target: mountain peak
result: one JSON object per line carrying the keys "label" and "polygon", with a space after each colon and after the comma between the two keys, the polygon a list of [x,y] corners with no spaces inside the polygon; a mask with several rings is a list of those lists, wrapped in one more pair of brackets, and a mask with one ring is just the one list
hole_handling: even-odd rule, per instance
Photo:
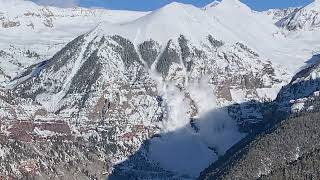
{"label": "mountain peak", "polygon": [[[180,36],[180,35],[184,35],[195,40],[207,36],[211,32],[216,35],[218,32],[214,33],[216,29],[222,29],[220,28],[213,29],[211,25],[216,23],[204,12],[200,9],[192,5],[174,2],[169,4],[142,17],[134,21],[126,23],[120,24],[113,24],[103,23],[99,28],[103,34],[111,35],[116,34],[120,35],[129,39],[135,42],[142,42],[149,39],[152,39],[165,44],[168,40],[176,38]],[[225,30],[221,30],[219,32],[225,32]],[[104,30],[108,29],[108,31]]]}
{"label": "mountain peak", "polygon": [[163,10],[167,11],[171,10],[176,11],[174,10],[179,10],[187,8],[193,8],[191,7],[195,8],[194,6],[190,4],[186,4],[177,2],[172,2],[162,7],[155,11],[163,11]]}
{"label": "mountain peak", "polygon": [[179,2],[174,1],[170,3],[169,3],[163,7],[174,7],[183,6],[184,4],[183,3],[179,3]]}
{"label": "mountain peak", "polygon": [[[220,1],[215,1],[209,4],[205,7],[205,11],[206,10],[214,9],[214,11],[218,9],[220,9],[222,11],[233,11],[233,9],[237,9],[237,11],[247,12],[251,12],[252,11],[250,7],[249,7],[245,4],[238,0],[224,0]],[[210,7],[214,7],[215,8],[210,8]]]}
{"label": "mountain peak", "polygon": [[219,7],[220,6],[226,7],[224,6],[230,7],[234,7],[250,10],[251,12],[251,9],[245,4],[238,0],[223,0],[219,3]]}
{"label": "mountain peak", "polygon": [[244,4],[242,3],[238,0],[222,0],[221,3],[235,4]]}
{"label": "mountain peak", "polygon": [[204,10],[206,10],[214,7],[220,4],[220,3],[221,2],[216,0],[212,2],[203,7]]}

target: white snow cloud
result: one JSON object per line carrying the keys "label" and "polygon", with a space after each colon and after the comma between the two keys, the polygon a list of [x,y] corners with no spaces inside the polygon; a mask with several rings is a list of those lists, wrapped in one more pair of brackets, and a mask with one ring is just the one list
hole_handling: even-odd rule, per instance
{"label": "white snow cloud", "polygon": [[62,7],[66,8],[67,7],[74,7],[79,5],[79,0],[31,0],[34,2],[41,5],[46,5],[51,6]]}
{"label": "white snow cloud", "polygon": [[224,154],[230,147],[245,137],[245,134],[239,132],[236,122],[230,118],[226,110],[222,109],[217,109],[203,115],[194,122],[199,129],[199,132],[195,132],[190,125],[187,125],[174,131],[161,134],[162,137],[151,139],[149,149],[151,159],[159,163],[164,169],[175,172],[181,175],[188,175],[192,177],[197,177],[201,171],[207,167],[213,162],[217,160],[219,156]]}
{"label": "white snow cloud", "polygon": [[[213,162],[217,160],[219,156],[224,154],[229,148],[243,138],[246,134],[239,132],[237,124],[228,114],[227,109],[223,108],[219,108],[214,94],[213,87],[209,85],[209,78],[205,77],[197,81],[189,82],[186,89],[198,109],[199,117],[194,120],[194,127],[190,123],[190,117],[187,112],[190,108],[190,102],[185,97],[185,92],[183,92],[173,84],[168,83],[163,86],[162,95],[166,103],[168,111],[168,118],[163,121],[161,137],[151,139],[149,149],[151,159],[159,163],[164,169],[175,172],[181,175],[191,176],[193,178],[199,176],[199,173]],[[198,132],[193,128],[198,128]]]}

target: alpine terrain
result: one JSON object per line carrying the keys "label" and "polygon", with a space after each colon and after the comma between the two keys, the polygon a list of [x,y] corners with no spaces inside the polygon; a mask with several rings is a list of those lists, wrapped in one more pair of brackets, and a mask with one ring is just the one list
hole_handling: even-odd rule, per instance
{"label": "alpine terrain", "polygon": [[242,179],[319,179],[319,145],[320,75],[320,0],[315,1],[304,7],[281,9],[273,9],[263,12],[254,11],[238,0],[215,1],[202,8],[175,2],[153,11],[145,12],[100,9],[72,8],[61,8],[38,5],[30,1],[18,0],[0,0],[0,179],[76,179],[145,180]]}

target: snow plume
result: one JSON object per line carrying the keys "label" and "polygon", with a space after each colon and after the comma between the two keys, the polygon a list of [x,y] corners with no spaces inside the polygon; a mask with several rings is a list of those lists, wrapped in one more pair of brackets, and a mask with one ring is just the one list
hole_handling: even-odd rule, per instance
{"label": "snow plume", "polygon": [[[163,132],[160,137],[151,139],[149,149],[151,159],[159,163],[164,169],[192,178],[197,177],[202,170],[206,168],[228,149],[245,136],[239,132],[235,121],[230,118],[226,110],[218,107],[213,91],[213,87],[208,84],[208,78],[204,78],[195,82],[190,82],[184,91],[174,86],[174,84],[166,83],[162,90],[162,94],[166,102],[168,113],[167,118],[163,123]],[[188,93],[198,110],[198,118],[190,118],[189,112],[191,99],[185,97]]]}
{"label": "snow plume", "polygon": [[75,7],[79,5],[79,1],[77,0],[31,0],[34,2],[41,5],[53,6],[67,8],[71,7]]}
{"label": "snow plume", "polygon": [[166,103],[166,107],[168,112],[167,120],[163,122],[162,127],[163,131],[167,132],[177,130],[175,129],[181,128],[189,124],[190,120],[190,112],[192,102],[195,105],[199,115],[204,114],[218,107],[217,106],[216,98],[213,91],[213,87],[208,84],[208,77],[204,77],[199,80],[193,82],[189,82],[185,90],[178,88],[174,82],[168,82],[158,81],[158,90],[160,90],[160,94],[164,99]]}
{"label": "snow plume", "polygon": [[209,78],[205,76],[198,81],[189,83],[188,91],[190,94],[196,105],[200,115],[206,113],[215,108],[218,106],[216,101],[216,97],[213,91],[214,87],[210,86],[208,82],[209,82]]}
{"label": "snow plume", "polygon": [[197,133],[189,124],[183,127],[167,133],[162,134],[161,137],[152,139],[150,145],[149,150],[151,159],[159,163],[161,167],[165,168],[167,170],[175,172],[182,175],[193,177],[197,177],[201,171],[217,160],[219,156],[223,155],[230,147],[242,139],[245,136],[239,132],[235,123],[224,110],[214,110],[202,116],[195,123],[199,130]]}
{"label": "snow plume", "polygon": [[189,105],[189,100],[185,98],[185,92],[182,91],[172,83],[166,83],[163,88],[163,97],[166,103],[166,110],[168,111],[167,118],[163,123],[162,126],[162,130],[166,132],[173,131],[180,128],[184,127],[185,125],[189,123],[188,113]]}

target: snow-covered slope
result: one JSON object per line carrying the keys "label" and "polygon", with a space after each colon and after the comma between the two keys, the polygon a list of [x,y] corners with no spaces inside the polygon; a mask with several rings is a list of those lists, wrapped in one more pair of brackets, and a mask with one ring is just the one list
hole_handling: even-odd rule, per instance
{"label": "snow-covered slope", "polygon": [[0,83],[3,85],[22,72],[24,68],[49,58],[52,56],[70,41],[76,37],[90,30],[102,22],[118,23],[131,21],[148,13],[145,12],[140,12],[120,11],[100,9],[71,8],[65,9],[40,6],[30,1],[18,0],[0,0],[0,51],[2,52],[0,56],[0,68],[4,75],[0,74]]}
{"label": "snow-covered slope", "polygon": [[[269,59],[274,63],[281,64],[285,66],[293,73],[298,67],[303,65],[303,61],[309,57],[311,52],[307,53],[301,51],[303,51],[298,44],[298,42],[289,37],[285,37],[285,34],[275,25],[273,20],[267,14],[263,13],[256,12],[252,10],[247,6],[238,0],[224,0],[216,6],[206,9],[206,13],[214,20],[219,22],[226,30],[232,32],[233,36],[237,37],[240,41],[257,51],[260,55],[265,57]],[[298,56],[293,56],[293,52],[299,52],[300,57]],[[292,60],[288,65],[288,59]]]}
{"label": "snow-covered slope", "polygon": [[[204,11],[192,5],[173,2],[153,12],[135,20],[127,23],[113,24],[104,24],[98,27],[97,30],[101,29],[107,34],[118,34],[129,39],[130,40],[135,42],[140,43],[146,40],[151,39],[155,40],[161,43],[165,43],[170,39],[179,37],[179,35],[183,35],[190,39],[198,42],[205,39],[208,34],[214,34],[215,38],[222,39],[229,42],[236,42],[240,39],[234,35],[230,30],[225,28],[217,21],[213,19]],[[106,32],[105,29],[110,29]]]}
{"label": "snow-covered slope", "polygon": [[212,2],[203,7],[204,11],[205,10],[212,8],[216,6],[220,3],[220,1],[216,1],[216,0]]}
{"label": "snow-covered slope", "polygon": [[90,29],[98,23],[106,21],[112,23],[119,23],[124,22],[131,21],[148,13],[146,12],[123,11],[100,9],[70,8],[65,9],[47,6],[40,6],[30,1],[16,0],[0,0],[1,5],[0,10],[1,14],[0,18],[1,22],[1,29],[9,29],[14,32],[15,31],[21,32],[29,30],[33,30],[37,32],[49,33],[48,30],[55,31],[60,30],[60,33],[74,33],[78,30],[76,29],[81,27],[86,29],[81,30],[80,34]]}
{"label": "snow-covered slope", "polygon": [[315,30],[319,30],[320,26],[320,14],[319,16],[320,10],[320,2],[319,0],[315,0],[314,2],[296,11],[278,22],[277,25],[278,25],[287,29],[290,31],[304,30],[308,31]]}
{"label": "snow-covered slope", "polygon": [[265,11],[264,11],[260,13],[265,14],[272,18],[272,19],[274,22],[275,23],[284,18],[285,18],[290,15],[294,13],[300,9],[300,7],[288,7],[290,8],[282,9],[272,9]]}
{"label": "snow-covered slope", "polygon": [[[0,45],[1,50],[8,55],[12,56],[10,60],[3,60],[0,67],[4,75],[0,75],[2,84],[6,83],[15,76],[17,76],[26,67],[51,57],[68,42],[77,36],[90,30],[96,26],[99,26],[95,29],[109,29],[108,34],[118,34],[129,39],[133,42],[143,42],[144,40],[153,39],[161,43],[165,43],[171,38],[177,37],[182,34],[194,41],[202,41],[206,35],[211,34],[217,39],[220,39],[233,44],[239,42],[247,45],[264,57],[270,59],[273,63],[282,64],[289,67],[288,68],[292,74],[298,67],[303,65],[303,60],[308,58],[312,52],[305,50],[309,48],[312,35],[308,36],[310,40],[295,41],[290,38],[285,38],[283,34],[278,28],[273,25],[273,21],[266,15],[252,11],[248,7],[237,0],[225,0],[220,3],[214,2],[210,4],[203,10],[190,5],[175,3],[170,4],[149,14],[144,12],[112,11],[114,10],[93,9],[75,8],[63,9],[51,7],[42,7],[28,1],[15,0],[11,1],[7,0],[1,0],[0,15],[0,36],[1,40]],[[298,55],[293,55],[293,52],[299,52]],[[287,63],[288,59],[293,62]]]}
{"label": "snow-covered slope", "polygon": [[308,61],[309,65],[304,68],[294,76],[290,83],[286,86],[282,88],[278,95],[277,100],[281,105],[280,107],[289,112],[301,112],[310,110],[311,112],[314,108],[318,108],[318,104],[317,102],[319,98],[320,92],[319,93],[320,87],[319,89],[320,83],[319,79],[320,71],[320,55],[315,55]]}
{"label": "snow-covered slope", "polygon": [[[299,47],[303,47],[302,51],[296,51],[300,54],[306,53],[310,56],[305,58],[308,59],[313,55],[318,54],[320,47],[318,40],[320,38],[319,19],[320,5],[320,1],[317,0],[304,7],[298,9],[286,17],[285,17],[277,22],[276,25],[282,28],[287,37],[295,40],[297,42],[290,45],[291,46]],[[297,43],[303,43],[303,45],[299,44]]]}
{"label": "snow-covered slope", "polygon": [[216,6],[212,8],[207,10],[207,13],[211,15],[213,20],[214,19],[219,22],[227,29],[236,35],[236,37],[241,38],[241,40],[247,43],[250,47],[254,47],[255,49],[260,50],[259,48],[265,49],[263,50],[266,51],[268,47],[262,47],[261,43],[258,43],[257,40],[258,39],[266,43],[262,45],[268,46],[277,40],[273,35],[279,31],[277,27],[268,22],[268,21],[264,16],[253,11],[247,6],[238,0],[224,0]]}

